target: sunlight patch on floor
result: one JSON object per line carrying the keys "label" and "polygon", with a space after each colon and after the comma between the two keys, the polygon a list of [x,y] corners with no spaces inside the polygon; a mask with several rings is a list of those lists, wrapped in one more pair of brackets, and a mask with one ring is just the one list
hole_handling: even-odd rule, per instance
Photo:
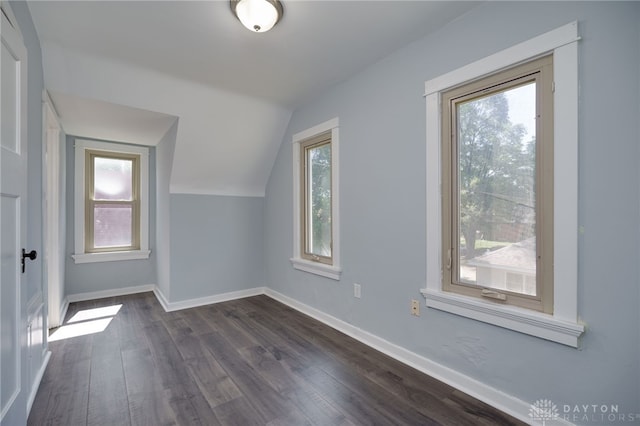
{"label": "sunlight patch on floor", "polygon": [[108,306],[97,308],[87,309],[79,311],[64,324],[58,328],[49,335],[49,342],[57,341],[70,338],[92,334],[103,332],[108,327],[112,320],[121,309],[122,304]]}
{"label": "sunlight patch on floor", "polygon": [[122,306],[121,304],[103,307],[83,310],[76,313],[72,318],[68,320],[68,323],[72,323],[102,318],[115,316],[118,313]]}
{"label": "sunlight patch on floor", "polygon": [[109,317],[110,318],[104,318],[77,323],[64,325],[55,330],[49,337],[50,342],[61,340],[69,338],[87,335],[101,332],[105,330],[113,318]]}

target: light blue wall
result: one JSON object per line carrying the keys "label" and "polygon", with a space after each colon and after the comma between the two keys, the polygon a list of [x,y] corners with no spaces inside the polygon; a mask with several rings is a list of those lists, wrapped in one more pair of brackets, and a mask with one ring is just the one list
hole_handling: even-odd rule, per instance
{"label": "light blue wall", "polygon": [[157,268],[157,285],[159,290],[166,299],[170,299],[170,289],[171,285],[170,278],[171,249],[170,240],[170,182],[176,138],[178,126],[178,119],[176,121],[156,146],[156,230],[155,228],[157,246],[156,250]]}
{"label": "light blue wall", "polygon": [[170,194],[171,275],[170,302],[176,302],[262,286],[264,282],[263,233],[263,213],[264,199],[260,197],[241,197],[202,195]]}
{"label": "light blue wall", "polygon": [[66,167],[67,195],[66,264],[65,295],[111,290],[143,285],[156,284],[157,275],[156,266],[156,237],[155,233],[156,225],[156,198],[155,147],[149,147],[149,244],[151,255],[149,259],[79,264],[75,264],[71,256],[74,252],[74,232],[75,216],[74,207],[75,137],[67,136],[67,145]]}
{"label": "light blue wall", "polygon": [[[307,104],[294,112],[269,181],[265,204],[265,227],[266,285],[282,293],[530,403],[544,397],[558,404],[618,403],[621,412],[640,413],[640,342],[638,332],[639,193],[638,151],[639,141],[640,3],[587,2],[487,2],[478,6],[441,30],[402,49]],[[420,317],[409,316],[409,299],[424,300],[418,290],[425,287],[425,210],[425,102],[422,96],[425,81],[577,19],[582,39],[579,45],[580,100],[579,105],[579,222],[583,230],[579,239],[579,314],[589,327],[579,350],[424,307]],[[292,255],[292,135],[336,116],[340,119],[340,157],[342,280],[337,282],[292,269],[289,259]],[[353,282],[362,284],[362,299],[353,298]]]}

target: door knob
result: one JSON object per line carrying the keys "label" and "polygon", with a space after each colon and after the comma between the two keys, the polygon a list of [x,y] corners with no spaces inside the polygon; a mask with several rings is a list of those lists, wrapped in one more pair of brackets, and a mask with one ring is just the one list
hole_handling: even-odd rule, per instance
{"label": "door knob", "polygon": [[24,248],[22,250],[21,263],[22,269],[22,273],[26,272],[25,271],[25,258],[29,258],[31,260],[35,260],[37,256],[37,252],[35,250],[31,250],[28,254]]}

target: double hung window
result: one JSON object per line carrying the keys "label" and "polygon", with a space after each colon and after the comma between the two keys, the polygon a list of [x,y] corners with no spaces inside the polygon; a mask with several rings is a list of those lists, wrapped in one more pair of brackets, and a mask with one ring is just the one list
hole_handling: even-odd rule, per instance
{"label": "double hung window", "polygon": [[75,146],[74,234],[75,252],[73,256],[76,263],[85,263],[149,258],[149,148],[140,146],[76,139]]}
{"label": "double hung window", "polygon": [[131,250],[138,250],[140,246],[140,155],[86,150],[85,156],[85,163],[88,167],[85,186],[85,253]]}

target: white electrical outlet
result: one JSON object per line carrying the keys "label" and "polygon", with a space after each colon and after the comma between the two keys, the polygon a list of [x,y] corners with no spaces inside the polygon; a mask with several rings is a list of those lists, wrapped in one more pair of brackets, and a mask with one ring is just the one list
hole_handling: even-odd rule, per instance
{"label": "white electrical outlet", "polygon": [[357,298],[361,298],[361,285],[356,283],[354,283],[354,297]]}
{"label": "white electrical outlet", "polygon": [[420,316],[420,305],[418,300],[413,299],[411,302],[410,311],[412,315],[416,316]]}

